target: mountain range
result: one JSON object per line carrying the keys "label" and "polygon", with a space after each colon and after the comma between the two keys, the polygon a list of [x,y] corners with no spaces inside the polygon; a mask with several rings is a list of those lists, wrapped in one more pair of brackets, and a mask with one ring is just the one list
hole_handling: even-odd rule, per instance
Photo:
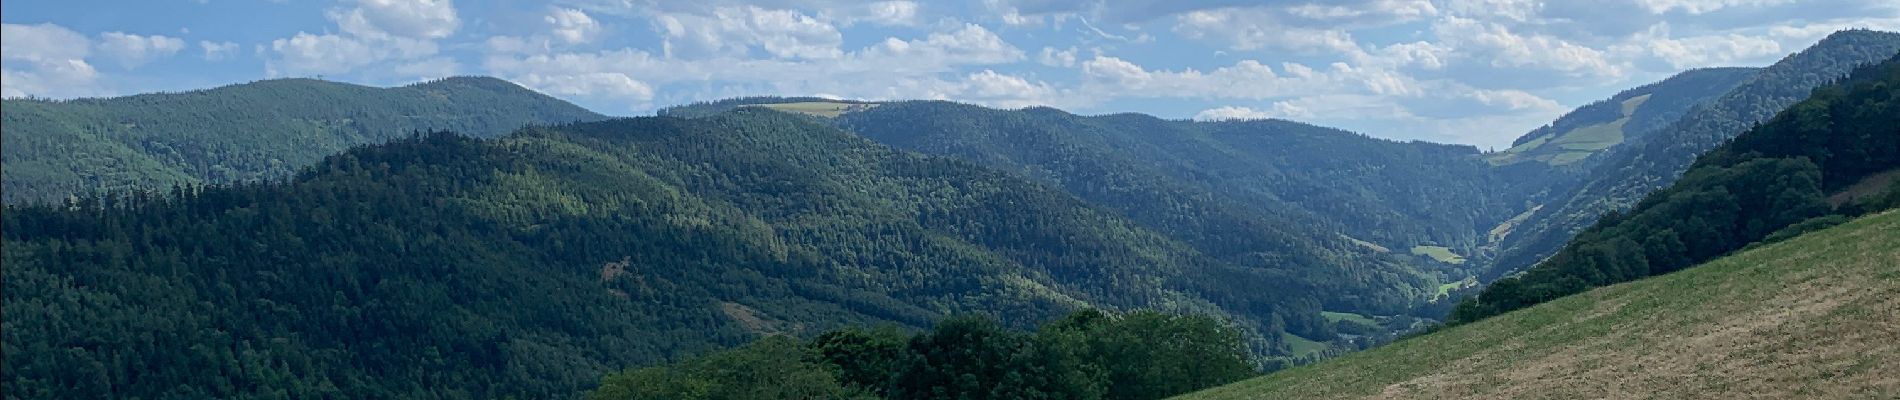
{"label": "mountain range", "polygon": [[[683,359],[777,334],[808,338],[838,328],[882,324],[915,331],[964,314],[1025,330],[1083,309],[1150,310],[1211,316],[1234,328],[1253,360],[1271,371],[1382,344],[1452,315],[1448,336],[1565,295],[1703,264],[1758,242],[1785,240],[1883,207],[1892,165],[1891,77],[1900,34],[1846,30],[1768,67],[1694,70],[1584,106],[1495,153],[1469,146],[1395,141],[1284,120],[1197,122],[1130,114],[1083,116],[1049,108],[1003,110],[939,101],[868,102],[762,97],[678,106],[652,117],[609,118],[498,79],[463,77],[386,89],[302,79],[264,81],[201,91],[62,101],[6,99],[5,132],[5,389],[9,398],[569,397],[593,388],[611,372]],[[1712,204],[1738,207],[1692,227],[1671,223]],[[1740,255],[1767,260],[1805,242],[1796,241]]]}

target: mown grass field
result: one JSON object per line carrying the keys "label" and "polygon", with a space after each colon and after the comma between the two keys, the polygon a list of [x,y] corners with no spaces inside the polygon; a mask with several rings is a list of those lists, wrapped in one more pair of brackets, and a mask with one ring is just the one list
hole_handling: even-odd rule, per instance
{"label": "mown grass field", "polygon": [[1467,260],[1461,255],[1457,254],[1447,247],[1439,246],[1432,246],[1420,245],[1412,248],[1411,253],[1415,255],[1420,255],[1430,257],[1438,261],[1451,264],[1464,264]]}
{"label": "mown grass field", "polygon": [[869,104],[834,102],[795,102],[791,103],[763,104],[759,106],[781,111],[805,114],[829,118],[833,118],[848,112],[874,107],[879,104]]}
{"label": "mown grass field", "polygon": [[1888,399],[1900,396],[1900,288],[1900,213],[1890,212],[1727,257],[1677,273],[1602,288],[1500,316],[1327,361],[1181,397],[1192,400],[1264,399],[1447,398],[1574,399],[1581,398],[1855,398]]}

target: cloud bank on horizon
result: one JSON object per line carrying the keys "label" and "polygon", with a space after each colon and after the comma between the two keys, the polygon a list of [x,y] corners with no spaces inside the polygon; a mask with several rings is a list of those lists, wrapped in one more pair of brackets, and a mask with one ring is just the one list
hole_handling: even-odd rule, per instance
{"label": "cloud bank on horizon", "polygon": [[935,2],[907,0],[559,0],[536,3],[500,0],[218,0],[0,2],[0,95],[62,98],[190,89],[268,78],[312,77],[387,86],[455,75],[494,75],[608,114],[644,114],[668,105],[748,95],[819,96],[868,100],[945,99],[999,107],[1052,106],[1080,113],[1143,112],[1174,119],[1283,118],[1350,129],[1375,136],[1499,147],[1575,106],[1694,67],[1764,65],[1844,28],[1900,29],[1900,3],[1883,0],[1256,0],[978,0]]}

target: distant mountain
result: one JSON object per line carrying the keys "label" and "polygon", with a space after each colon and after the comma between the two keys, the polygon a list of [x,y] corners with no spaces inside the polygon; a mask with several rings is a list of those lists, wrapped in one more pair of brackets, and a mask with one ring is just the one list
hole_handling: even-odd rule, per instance
{"label": "distant mountain", "polygon": [[1499,255],[1486,274],[1489,279],[1522,270],[1550,255],[1573,236],[1609,211],[1631,207],[1643,196],[1676,180],[1695,158],[1806,97],[1811,90],[1847,75],[1857,67],[1880,62],[1900,52],[1900,33],[1857,30],[1834,33],[1808,49],[1792,55],[1760,71],[1720,97],[1690,109],[1682,118],[1649,134],[1638,136],[1581,166],[1587,170],[1573,188],[1561,188],[1500,244]]}
{"label": "distant mountain", "polygon": [[1863,69],[1841,82],[1816,89],[1809,98],[1701,156],[1671,187],[1652,193],[1630,210],[1612,213],[1578,235],[1554,255],[1524,273],[1499,280],[1459,306],[1453,322],[1469,322],[1596,287],[1672,272],[1728,253],[1757,242],[1795,235],[1873,209],[1886,209],[1892,204],[1861,204],[1861,199],[1878,197],[1900,175],[1900,87],[1900,55],[1883,63]]}
{"label": "distant mountain", "polygon": [[1881,398],[1900,393],[1893,376],[1900,376],[1900,348],[1893,343],[1900,304],[1900,287],[1893,284],[1900,267],[1900,212],[1888,212],[1722,258],[1681,272],[1598,289],[1463,326],[1457,326],[1313,365],[1178,397],[1184,400],[1290,399],[1523,398]]}
{"label": "distant mountain", "polygon": [[[838,117],[839,126],[892,146],[932,154],[946,155],[999,168],[1060,186],[1075,194],[1154,225],[1219,223],[1240,217],[1180,218],[1180,210],[1234,214],[1244,209],[1262,219],[1260,228],[1283,230],[1308,240],[1346,243],[1336,237],[1343,234],[1386,247],[1405,248],[1425,243],[1467,248],[1483,243],[1481,231],[1514,214],[1514,204],[1484,189],[1495,183],[1474,147],[1384,140],[1344,131],[1281,120],[1213,122],[1168,121],[1136,113],[1083,117],[1052,109],[998,110],[944,102],[906,102],[887,104]],[[1164,231],[1204,231],[1208,228],[1181,226]],[[1212,238],[1238,239],[1215,233]]]}
{"label": "distant mountain", "polygon": [[499,135],[527,125],[599,120],[604,116],[495,78],[457,77],[393,88],[377,88],[310,79],[271,80],[189,92],[149,94],[112,98],[64,100],[5,99],[0,112],[4,133],[4,201],[10,205],[30,201],[58,201],[70,195],[133,188],[166,188],[175,184],[211,184],[282,178],[329,155],[354,146],[379,143],[421,131],[449,130],[482,137]]}
{"label": "distant mountain", "polygon": [[1403,288],[1430,288],[1432,279],[1388,270],[1382,257],[1323,254],[1316,260],[1293,259],[1297,252],[1265,251],[1248,259],[1220,257],[1053,188],[965,162],[899,151],[801,117],[762,110],[739,110],[704,119],[637,118],[539,128],[488,141],[441,133],[358,148],[328,158],[286,181],[82,199],[73,206],[8,206],[4,218],[5,391],[10,398],[473,397],[566,397],[588,389],[607,372],[672,359],[773,334],[807,335],[840,326],[885,323],[922,328],[952,314],[987,314],[1015,327],[1033,326],[1079,308],[1146,309],[1213,315],[1236,324],[1263,355],[1287,358],[1349,343],[1335,333],[1349,326],[1362,335],[1401,318],[1337,324],[1329,304],[1369,305],[1404,298]]}
{"label": "distant mountain", "polygon": [[1512,147],[1504,151],[1487,155],[1486,159],[1494,164],[1505,165],[1523,162],[1537,162],[1555,166],[1573,165],[1632,139],[1645,136],[1675,121],[1693,107],[1723,95],[1760,71],[1756,68],[1709,68],[1685,71],[1662,81],[1620,92],[1610,98],[1586,105],[1564,115],[1551,124],[1533,131],[1515,140]]}

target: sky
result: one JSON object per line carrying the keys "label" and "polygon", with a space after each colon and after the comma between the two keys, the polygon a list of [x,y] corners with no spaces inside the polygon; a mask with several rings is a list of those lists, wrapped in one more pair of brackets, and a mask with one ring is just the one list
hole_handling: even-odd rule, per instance
{"label": "sky", "polygon": [[1051,106],[1082,114],[1137,112],[1173,119],[1282,118],[1351,130],[1378,137],[1469,144],[1494,149],[1580,105],[1695,67],[1767,65],[1840,29],[1900,30],[1900,2],[1889,0],[1129,0],[1106,1],[996,0],[929,1],[771,0],[10,0],[0,4],[0,95],[70,98],[198,89],[265,79],[306,76],[382,87],[458,75],[493,75],[610,115],[648,115],[663,106],[750,95],[817,96],[867,100],[942,99],[1000,107]]}

